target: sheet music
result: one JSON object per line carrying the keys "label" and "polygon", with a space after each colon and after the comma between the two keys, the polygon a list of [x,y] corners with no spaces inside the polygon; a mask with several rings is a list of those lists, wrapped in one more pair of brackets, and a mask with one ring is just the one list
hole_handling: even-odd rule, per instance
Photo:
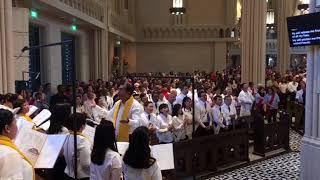
{"label": "sheet music", "polygon": [[38,127],[40,128],[44,130],[44,131],[48,131],[48,130],[50,126],[50,121],[48,121],[46,122],[40,126]]}
{"label": "sheet music", "polygon": [[18,148],[29,158],[33,165],[35,165],[38,158],[45,143],[47,136],[48,135],[26,128],[22,128],[19,132],[15,140],[15,143]]}
{"label": "sheet music", "polygon": [[117,146],[119,154],[123,157],[123,155],[124,155],[126,151],[129,146],[129,143],[127,142],[117,142]]}
{"label": "sheet music", "polygon": [[88,138],[90,139],[91,143],[95,142],[94,141],[95,130],[97,130],[95,128],[88,125],[86,125],[85,128],[82,133]]}
{"label": "sheet music", "polygon": [[33,105],[29,105],[29,112],[25,114],[28,116],[30,116],[38,110],[38,108],[37,107]]}
{"label": "sheet music", "polygon": [[37,160],[35,167],[36,168],[44,169],[53,168],[58,157],[64,144],[67,135],[49,135],[48,134],[47,139]]}
{"label": "sheet music", "polygon": [[161,170],[167,170],[174,169],[174,161],[173,148],[173,144],[162,144],[160,145],[155,145],[151,147],[151,152],[154,158],[156,159],[159,166]]}
{"label": "sheet music", "polygon": [[51,114],[51,112],[49,110],[45,109],[43,109],[37,116],[33,118],[33,124],[34,122],[36,126],[40,125],[41,123],[50,118]]}

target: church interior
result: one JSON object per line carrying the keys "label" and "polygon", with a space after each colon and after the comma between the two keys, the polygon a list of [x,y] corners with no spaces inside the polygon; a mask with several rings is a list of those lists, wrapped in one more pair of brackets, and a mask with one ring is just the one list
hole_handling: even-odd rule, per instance
{"label": "church interior", "polygon": [[191,179],[222,180],[265,180],[319,180],[320,154],[320,0],[0,0],[0,180],[18,179],[35,180],[68,179],[119,180],[187,180]]}

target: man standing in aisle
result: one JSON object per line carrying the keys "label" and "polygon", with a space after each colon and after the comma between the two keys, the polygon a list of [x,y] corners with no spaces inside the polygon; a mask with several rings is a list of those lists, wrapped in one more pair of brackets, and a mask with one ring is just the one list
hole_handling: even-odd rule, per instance
{"label": "man standing in aisle", "polygon": [[143,111],[141,104],[133,98],[132,94],[133,96],[134,87],[129,83],[125,80],[124,79],[119,88],[119,96],[120,100],[116,102],[114,106],[111,110],[109,116],[109,121],[110,119],[113,123],[116,129],[116,133],[117,141],[122,142],[129,142],[129,136],[134,130],[135,129],[143,124],[141,119],[141,115]]}
{"label": "man standing in aisle", "polygon": [[241,106],[240,111],[240,117],[245,116],[250,116],[251,114],[252,106],[255,99],[252,94],[248,91],[248,85],[245,83],[243,83],[242,86],[242,91],[239,93],[238,100]]}

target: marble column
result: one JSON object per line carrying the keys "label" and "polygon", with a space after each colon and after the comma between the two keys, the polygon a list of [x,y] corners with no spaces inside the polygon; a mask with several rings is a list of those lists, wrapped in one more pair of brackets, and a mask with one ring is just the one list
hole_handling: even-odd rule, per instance
{"label": "marble column", "polygon": [[241,31],[241,49],[242,53],[241,58],[241,76],[242,82],[247,82],[251,81],[257,84],[260,83],[265,84],[266,48],[266,9],[267,7],[266,0],[243,0],[242,3]]}
{"label": "marble column", "polygon": [[277,61],[278,59],[277,67],[280,73],[283,74],[289,69],[290,57],[290,49],[289,45],[288,34],[286,18],[294,15],[294,11],[296,8],[296,1],[298,0],[282,0],[280,1],[276,1],[276,7],[277,25],[278,39],[277,37],[278,46],[278,50]]}
{"label": "marble column", "polygon": [[[320,121],[319,123],[320,115],[320,96],[319,92],[320,88],[320,46],[313,46],[308,54],[307,65],[307,88],[305,114],[305,132],[304,136],[302,140],[301,161],[301,180],[318,180],[320,176],[320,173],[319,169],[320,165]],[[310,0],[310,12],[316,12],[316,0]]]}
{"label": "marble column", "polygon": [[14,93],[14,86],[15,74],[14,67],[13,50],[12,23],[12,1],[10,0],[1,0],[0,3],[0,93],[7,93],[9,92]]}

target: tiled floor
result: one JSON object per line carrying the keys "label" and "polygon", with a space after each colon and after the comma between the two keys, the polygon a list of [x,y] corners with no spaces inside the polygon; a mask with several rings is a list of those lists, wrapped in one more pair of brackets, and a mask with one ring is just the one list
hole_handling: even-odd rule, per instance
{"label": "tiled floor", "polygon": [[292,180],[299,179],[300,169],[300,154],[299,154],[301,143],[301,136],[295,132],[291,130],[290,137],[290,145],[293,152],[283,155],[264,161],[239,169],[217,176],[211,178],[210,180]]}

